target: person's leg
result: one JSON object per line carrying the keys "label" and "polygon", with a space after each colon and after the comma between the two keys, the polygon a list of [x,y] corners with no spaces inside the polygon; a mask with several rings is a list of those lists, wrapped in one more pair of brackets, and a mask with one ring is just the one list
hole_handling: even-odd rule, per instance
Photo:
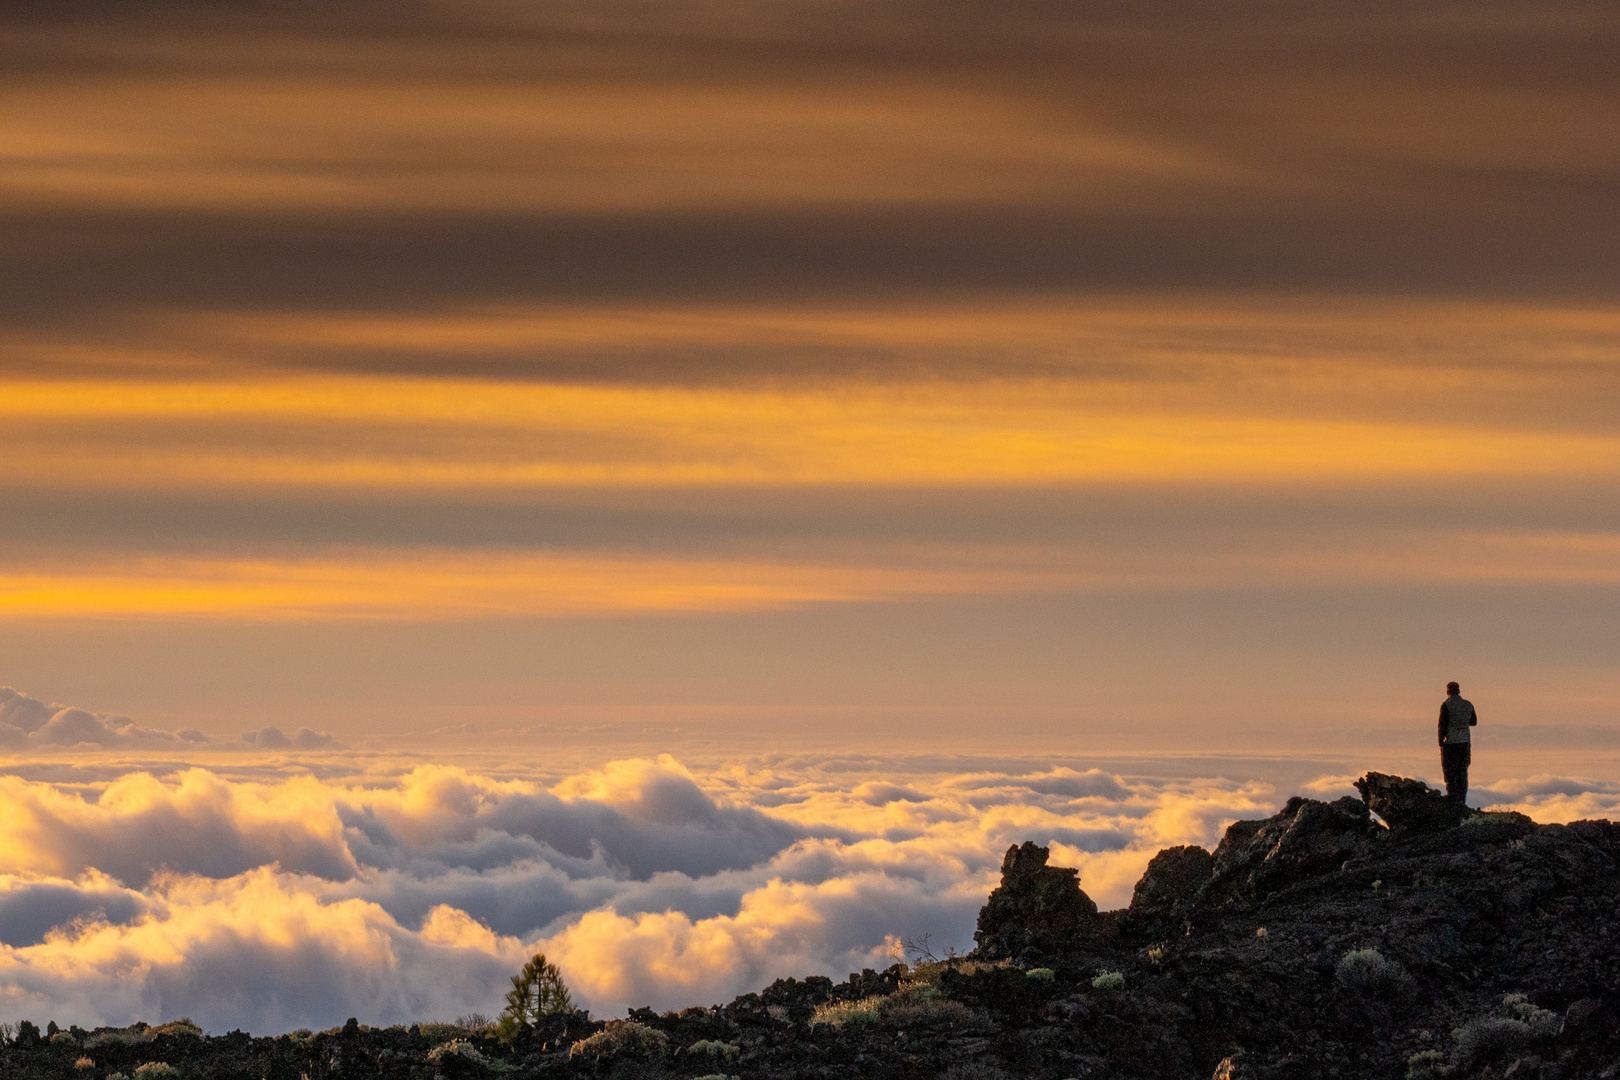
{"label": "person's leg", "polygon": [[1458,793],[1463,783],[1459,778],[1458,771],[1458,751],[1464,748],[1457,745],[1448,744],[1441,747],[1442,767],[1447,796],[1456,799],[1463,797]]}
{"label": "person's leg", "polygon": [[1468,773],[1471,762],[1471,742],[1457,746],[1457,767],[1458,789],[1456,797],[1459,802],[1465,802],[1468,789]]}

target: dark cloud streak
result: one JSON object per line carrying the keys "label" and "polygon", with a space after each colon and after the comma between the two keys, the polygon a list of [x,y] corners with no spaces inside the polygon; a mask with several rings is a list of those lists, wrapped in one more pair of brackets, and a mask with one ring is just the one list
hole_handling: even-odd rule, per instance
{"label": "dark cloud streak", "polygon": [[[456,93],[478,87],[513,108],[545,108],[522,95],[546,87],[589,96],[611,87],[704,88],[743,102],[771,92],[883,85],[914,101],[951,92],[1016,103],[1041,120],[1056,146],[971,166],[979,195],[929,189],[930,148],[893,151],[920,171],[909,196],[861,198],[858,178],[838,206],[735,200],[619,211],[537,206],[291,209],[57,206],[13,193],[0,204],[0,315],[13,324],[73,324],[143,308],[416,310],[425,305],[546,301],[730,301],[815,297],[931,297],[1084,290],[1205,288],[1464,295],[1607,297],[1620,282],[1615,55],[1620,19],[1604,5],[1375,5],[1225,6],[1217,12],[1172,5],[968,4],[593,5],[437,4],[254,5],[166,4],[138,16],[116,5],[11,5],[10,86],[207,73],[226,81],[269,73],[310,89],[356,85],[418,92],[481,119]],[[714,131],[672,129],[659,159],[616,159],[629,143],[607,123],[587,143],[547,150],[520,131],[484,145],[450,127],[419,132],[426,159],[475,178],[563,167],[574,153],[611,188],[644,167],[657,176]],[[1064,156],[1097,132],[1196,152],[1205,172],[1154,172],[1096,192],[1090,167]],[[405,175],[420,167],[408,142],[391,150],[363,145],[312,166],[337,177]],[[318,123],[293,116],[284,141],[245,166],[273,170]],[[761,131],[724,133],[727,115],[714,115],[728,147],[764,154]],[[778,127],[817,153],[817,131],[801,116],[780,116]],[[833,140],[821,148],[836,178],[844,156],[879,152]],[[594,361],[561,357],[547,373],[569,378]],[[432,358],[415,362],[433,371],[467,364]],[[882,112],[899,100],[875,91],[871,107]]]}

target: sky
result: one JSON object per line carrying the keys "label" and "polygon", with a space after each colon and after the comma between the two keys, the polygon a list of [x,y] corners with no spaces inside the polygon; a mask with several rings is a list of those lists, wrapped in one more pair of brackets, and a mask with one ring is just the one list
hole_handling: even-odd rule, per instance
{"label": "sky", "polygon": [[[0,784],[33,831],[9,841],[0,875],[0,1016],[154,1022],[187,1008],[208,1025],[266,1030],[493,1010],[489,989],[543,944],[595,1009],[679,1005],[813,970],[840,976],[923,931],[963,948],[1007,842],[1053,842],[1105,906],[1121,904],[1156,843],[1215,843],[1225,823],[1377,767],[1437,778],[1431,730],[1444,682],[1457,678],[1481,712],[1475,801],[1527,807],[1547,820],[1607,812],[1620,770],[1620,85],[1620,15],[1603,3],[1138,4],[959,0],[617,2],[55,3],[22,1],[0,11],[0,681]],[[270,911],[286,923],[278,945],[249,933]],[[146,983],[107,974],[163,954]],[[221,994],[247,963],[263,982]]]}

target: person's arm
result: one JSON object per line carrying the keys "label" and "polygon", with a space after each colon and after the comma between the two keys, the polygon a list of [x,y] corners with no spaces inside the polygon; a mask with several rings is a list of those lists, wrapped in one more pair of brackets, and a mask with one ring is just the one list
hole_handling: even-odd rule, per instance
{"label": "person's arm", "polygon": [[1471,714],[1469,723],[1470,727],[1478,725],[1478,720],[1477,709],[1473,708],[1471,703]]}
{"label": "person's arm", "polygon": [[1443,702],[1439,709],[1438,732],[1438,744],[1443,747],[1445,745],[1448,722],[1446,703]]}

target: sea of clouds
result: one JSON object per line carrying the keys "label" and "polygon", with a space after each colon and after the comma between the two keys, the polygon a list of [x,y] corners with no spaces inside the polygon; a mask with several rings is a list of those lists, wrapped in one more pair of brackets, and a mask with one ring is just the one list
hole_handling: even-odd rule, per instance
{"label": "sea of clouds", "polygon": [[[545,776],[320,750],[264,764],[261,739],[203,765],[72,761],[106,747],[96,740],[44,760],[14,758],[0,779],[0,1019],[123,1024],[188,1016],[209,1029],[268,1033],[338,1024],[350,1016],[378,1025],[498,1011],[508,975],[539,950],[560,966],[580,1001],[599,1015],[720,1002],[784,976],[833,975],[892,963],[902,941],[927,935],[935,951],[971,948],[973,924],[1008,846],[1030,839],[1052,846],[1053,862],[1080,867],[1083,886],[1104,908],[1123,906],[1148,859],[1165,845],[1214,844],[1232,819],[1270,815],[1287,795],[1265,780],[1142,774],[1051,764],[825,754],[736,756],[694,772],[669,754],[632,758]],[[1620,784],[1546,777],[1497,784],[1486,796],[1548,820],[1615,815]],[[43,719],[27,736],[56,723],[64,707],[35,708],[14,691],[3,707]],[[1320,775],[1304,789],[1336,798],[1350,777]]]}

